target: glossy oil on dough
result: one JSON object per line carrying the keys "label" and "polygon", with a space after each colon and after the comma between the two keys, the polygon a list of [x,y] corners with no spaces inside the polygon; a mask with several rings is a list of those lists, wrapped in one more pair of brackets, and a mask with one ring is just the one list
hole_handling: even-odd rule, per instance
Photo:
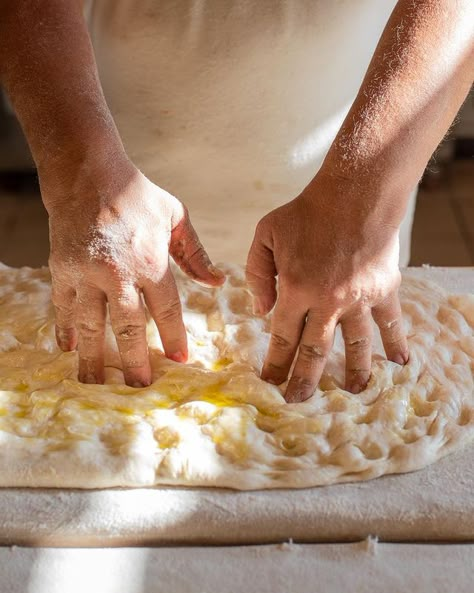
{"label": "glossy oil on dough", "polygon": [[222,290],[206,289],[177,273],[190,349],[190,364],[184,365],[165,360],[154,322],[147,323],[154,378],[152,386],[140,389],[125,387],[111,329],[107,328],[106,385],[83,385],[77,382],[77,353],[60,353],[55,344],[48,269],[13,269],[2,266],[0,272],[0,486],[99,488],[121,486],[150,486],[161,484],[228,487],[238,489],[305,487],[369,479],[385,474],[411,471],[424,467],[474,439],[474,401],[473,378],[474,350],[474,297],[449,295],[432,283],[404,278],[401,296],[411,355],[405,368],[385,360],[379,343],[375,348],[371,381],[364,392],[355,396],[343,390],[344,357],[340,334],[316,394],[304,404],[286,404],[279,388],[262,382],[258,376],[269,340],[269,318],[253,317],[241,267],[227,266],[228,280]]}

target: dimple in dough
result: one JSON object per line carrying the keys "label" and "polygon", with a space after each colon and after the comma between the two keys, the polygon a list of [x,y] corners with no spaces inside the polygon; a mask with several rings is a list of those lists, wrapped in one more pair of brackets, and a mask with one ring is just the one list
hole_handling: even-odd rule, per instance
{"label": "dimple in dough", "polygon": [[77,353],[61,353],[55,345],[53,312],[50,302],[50,279],[48,269],[13,269],[2,266],[0,272],[0,486],[99,488],[121,486],[152,486],[158,484],[231,487],[236,489],[297,488],[369,479],[385,474],[413,471],[433,462],[474,439],[473,363],[474,359],[474,295],[450,296],[434,284],[404,278],[400,291],[411,356],[404,368],[385,359],[380,342],[375,347],[372,375],[367,390],[356,396],[343,390],[344,368],[343,343],[339,335],[316,394],[304,403],[286,404],[279,388],[261,381],[258,376],[269,340],[269,318],[254,318],[241,267],[227,266],[228,279],[222,290],[205,289],[176,272],[188,335],[191,363],[184,365],[165,360],[155,325],[150,319],[147,327],[154,377],[152,386],[139,389],[125,387],[111,328],[107,328],[106,385],[84,385],[77,382]]}

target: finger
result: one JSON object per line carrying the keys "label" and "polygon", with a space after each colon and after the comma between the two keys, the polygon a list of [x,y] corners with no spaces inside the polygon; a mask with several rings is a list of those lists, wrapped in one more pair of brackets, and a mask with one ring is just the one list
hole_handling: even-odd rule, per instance
{"label": "finger", "polygon": [[346,365],[345,372],[345,389],[355,394],[359,393],[366,388],[370,376],[372,345],[372,319],[369,310],[348,313],[341,321],[341,325],[342,333],[345,345]]}
{"label": "finger", "polygon": [[195,280],[211,286],[221,286],[225,280],[225,274],[212,264],[191,223],[189,218],[186,214],[179,224],[172,230],[169,252],[182,271]]}
{"label": "finger", "polygon": [[53,277],[52,284],[52,300],[55,312],[55,332],[57,344],[62,351],[71,351],[75,349],[77,345],[77,333],[75,325],[75,311],[76,293],[75,289],[71,287],[55,281]]}
{"label": "finger", "polygon": [[143,290],[146,304],[158,328],[164,351],[167,357],[177,362],[186,362],[188,356],[186,332],[182,317],[182,310],[179,295],[174,278],[169,267],[159,285],[149,284],[144,285]]}
{"label": "finger", "polygon": [[305,320],[306,312],[298,308],[293,304],[291,307],[287,299],[280,298],[277,304],[271,323],[271,338],[266,358],[262,369],[261,378],[270,383],[278,385],[284,382],[287,378],[298,347]]}
{"label": "finger", "polygon": [[106,298],[104,293],[96,287],[86,286],[80,288],[77,292],[77,308],[76,313],[78,336],[79,370],[79,381],[86,383],[104,383],[104,343],[106,312]]}
{"label": "finger", "polygon": [[139,290],[131,285],[119,288],[119,292],[112,292],[108,294],[110,319],[121,358],[125,384],[135,387],[148,386],[151,382],[151,373],[146,336],[146,317]]}
{"label": "finger", "polygon": [[324,321],[317,317],[314,311],[310,311],[307,318],[306,324],[301,337],[297,358],[293,372],[286,391],[285,398],[287,402],[301,402],[312,396],[318,384],[325,366],[328,356],[332,347],[336,323],[335,319],[331,319]]}
{"label": "finger", "polygon": [[271,248],[271,237],[267,225],[261,221],[257,227],[255,235],[248,255],[246,269],[246,278],[249,289],[253,297],[253,305],[254,313],[260,315],[264,315],[271,311],[275,304],[277,298],[276,283],[277,270],[275,265],[273,252]]}
{"label": "finger", "polygon": [[405,333],[403,327],[403,321],[398,292],[394,292],[381,304],[372,309],[372,315],[379,328],[387,359],[402,365],[408,362],[409,356],[409,351]]}

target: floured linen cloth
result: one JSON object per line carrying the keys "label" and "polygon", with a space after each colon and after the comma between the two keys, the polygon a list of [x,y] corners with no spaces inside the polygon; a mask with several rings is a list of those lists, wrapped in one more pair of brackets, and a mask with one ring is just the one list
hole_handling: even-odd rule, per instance
{"label": "floured linen cloth", "polygon": [[385,360],[380,343],[376,345],[371,379],[365,392],[355,396],[343,390],[344,361],[342,340],[339,334],[320,385],[312,398],[301,404],[285,404],[281,389],[261,381],[258,375],[268,345],[270,318],[253,317],[241,267],[225,266],[228,278],[223,289],[205,289],[176,272],[189,339],[190,362],[186,366],[165,359],[153,320],[147,324],[154,379],[150,388],[124,387],[119,358],[110,328],[107,335],[106,385],[84,385],[77,382],[77,353],[61,353],[55,344],[48,269],[13,269],[2,266],[0,273],[0,443],[0,486],[100,488],[119,486],[151,486],[157,484],[231,487],[237,489],[303,487],[369,479],[385,474],[412,471],[427,465],[474,439],[474,295],[449,295],[432,283],[405,277],[400,291],[411,355],[405,368]]}

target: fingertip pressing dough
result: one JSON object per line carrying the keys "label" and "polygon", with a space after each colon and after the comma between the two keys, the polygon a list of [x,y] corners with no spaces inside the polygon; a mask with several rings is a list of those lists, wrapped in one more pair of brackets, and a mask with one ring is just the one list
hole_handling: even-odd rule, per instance
{"label": "fingertip pressing dough", "polygon": [[375,345],[371,378],[367,389],[357,396],[343,390],[344,368],[343,344],[339,332],[322,380],[314,396],[302,404],[286,404],[281,389],[261,381],[258,375],[268,346],[270,318],[254,317],[241,267],[225,266],[228,277],[223,289],[207,289],[176,272],[188,335],[190,362],[184,365],[165,359],[154,322],[149,319],[147,328],[154,379],[152,386],[138,389],[125,386],[113,334],[108,326],[106,340],[106,385],[83,385],[77,381],[77,352],[62,353],[55,344],[53,311],[50,301],[50,277],[47,269],[0,267],[0,486],[92,488],[150,486],[157,484],[228,487],[237,489],[298,488],[369,479],[385,474],[418,470],[474,439],[473,363],[474,359],[474,295],[448,295],[435,284],[410,278],[403,278],[401,300],[410,349],[410,362],[402,367],[385,359],[380,342]]}

